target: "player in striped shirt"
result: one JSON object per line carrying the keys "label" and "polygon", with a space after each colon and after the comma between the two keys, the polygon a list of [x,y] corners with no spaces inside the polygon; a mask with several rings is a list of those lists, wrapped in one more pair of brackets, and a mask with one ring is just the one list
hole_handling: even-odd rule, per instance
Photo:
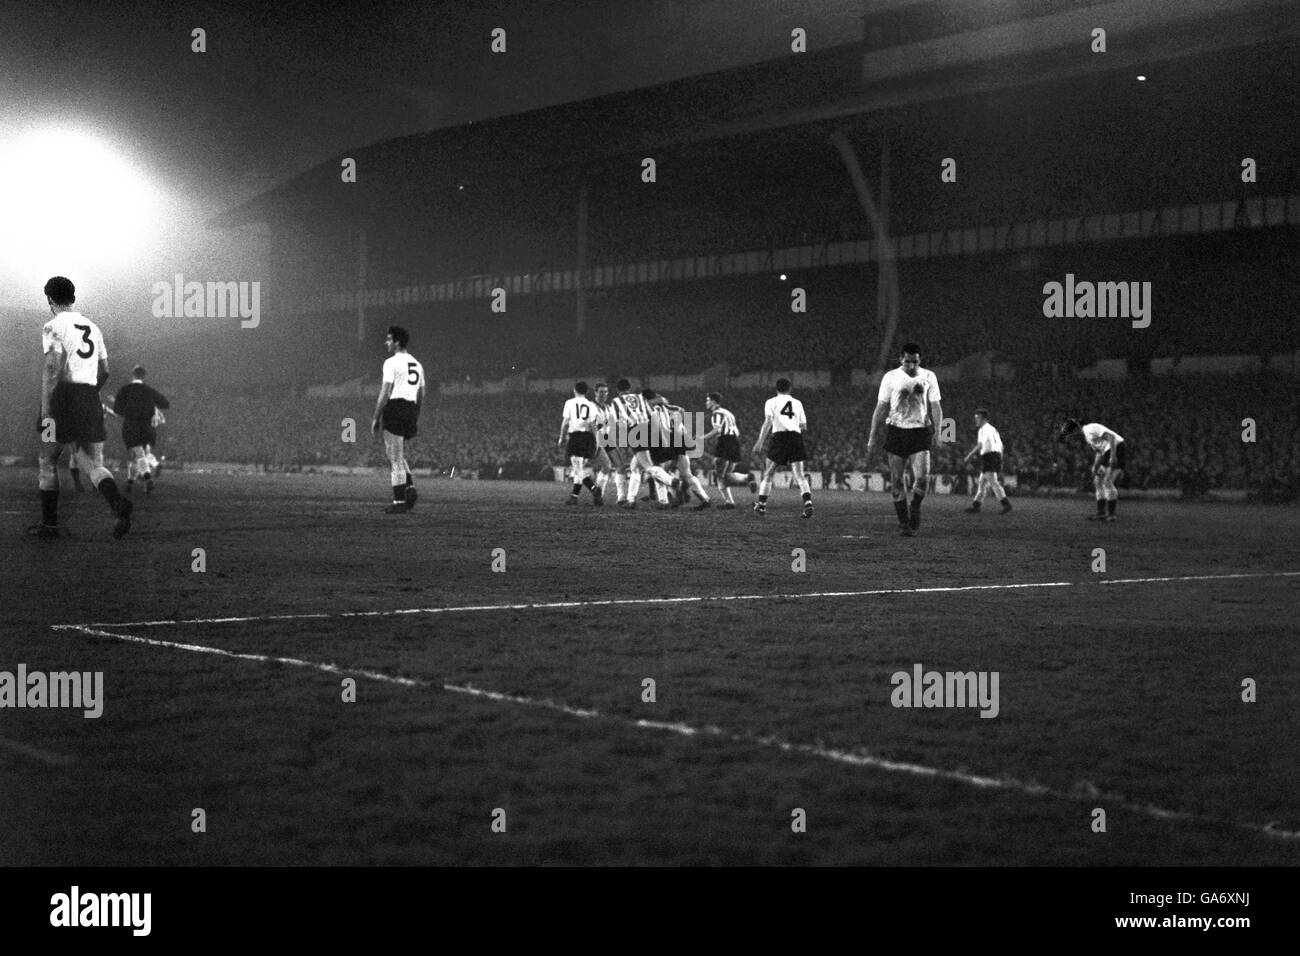
{"label": "player in striped shirt", "polygon": [[719,509],[732,509],[736,507],[731,491],[731,485],[748,485],[752,494],[757,494],[758,486],[748,473],[738,470],[742,459],[738,427],[734,414],[722,406],[720,393],[712,392],[706,396],[706,407],[710,414],[711,429],[703,437],[701,441],[716,437],[714,479],[724,499]]}
{"label": "player in striped shirt", "polygon": [[1096,515],[1089,516],[1089,520],[1115,522],[1118,493],[1116,483],[1121,476],[1126,466],[1126,444],[1124,438],[1113,430],[1098,423],[1080,424],[1079,420],[1069,419],[1062,425],[1057,441],[1062,441],[1076,433],[1080,434],[1084,442],[1093,449],[1095,454],[1092,468],[1096,500]]}
{"label": "player in striped shirt", "polygon": [[601,493],[602,499],[606,491],[609,477],[617,471],[611,454],[612,448],[609,428],[613,418],[613,411],[610,402],[608,385],[603,381],[597,383],[594,389],[594,397],[593,402],[597,410],[596,428],[597,448],[593,466],[596,470],[595,483]]}
{"label": "player in striped shirt", "polygon": [[978,513],[981,508],[982,500],[988,491],[992,491],[1001,506],[1001,513],[1005,514],[1013,509],[999,478],[1002,466],[1003,445],[998,431],[988,420],[988,410],[980,408],[973,413],[977,431],[977,444],[965,457],[964,462],[978,455],[981,462],[981,471],[971,506],[965,510],[969,513]]}
{"label": "player in striped shirt", "polygon": [[648,453],[650,421],[650,408],[643,395],[633,391],[629,380],[621,377],[616,384],[620,394],[610,403],[614,413],[615,443],[626,463],[626,490],[618,482],[619,507],[634,509],[642,481],[647,474],[655,483],[655,491],[661,506],[667,506],[667,488],[671,486],[672,478],[665,470],[652,462]]}
{"label": "player in striped shirt", "polygon": [[680,479],[677,496],[672,503],[674,507],[683,505],[689,500],[687,492],[693,492],[700,500],[697,510],[711,508],[711,501],[703,485],[691,469],[688,446],[689,440],[684,423],[685,409],[669,402],[667,398],[647,388],[641,395],[646,399],[657,428],[651,432],[650,448],[645,452],[654,466],[662,467],[671,476],[668,468],[674,469]]}

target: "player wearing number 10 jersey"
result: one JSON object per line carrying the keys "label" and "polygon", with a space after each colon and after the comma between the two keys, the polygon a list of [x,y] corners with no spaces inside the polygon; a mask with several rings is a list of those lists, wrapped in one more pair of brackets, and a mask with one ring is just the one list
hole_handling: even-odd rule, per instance
{"label": "player wearing number 10 jersey", "polygon": [[378,397],[371,430],[378,435],[382,425],[385,450],[389,459],[393,500],[386,512],[391,514],[409,511],[417,501],[417,494],[405,455],[405,443],[416,435],[419,414],[425,392],[425,377],[422,365],[407,352],[409,333],[403,327],[393,326],[388,329],[385,346],[390,355],[383,365],[381,392]]}

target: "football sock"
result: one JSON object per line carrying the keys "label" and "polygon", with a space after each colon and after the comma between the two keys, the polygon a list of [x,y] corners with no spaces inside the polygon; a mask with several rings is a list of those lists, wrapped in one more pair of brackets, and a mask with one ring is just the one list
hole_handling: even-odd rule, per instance
{"label": "football sock", "polygon": [[697,476],[691,475],[689,480],[691,489],[702,501],[708,501],[709,497],[703,485]]}
{"label": "football sock", "polygon": [[910,521],[910,525],[914,530],[920,527],[920,510],[924,495],[916,493],[914,493],[911,500],[910,513],[909,517]]}
{"label": "football sock", "polygon": [[628,477],[621,472],[616,472],[614,476],[616,492],[616,496],[618,500],[625,500],[627,496],[627,489],[629,481]]}
{"label": "football sock", "polygon": [[96,488],[104,497],[115,512],[117,505],[121,498],[118,488],[114,479],[110,476],[102,479]]}
{"label": "football sock", "polygon": [[58,525],[58,490],[41,490],[42,523],[48,526]]}
{"label": "football sock", "polygon": [[392,485],[393,493],[393,504],[405,504],[405,493],[406,483],[396,484]]}
{"label": "football sock", "polygon": [[1117,499],[1110,499],[1107,503],[1107,511],[1110,516],[1116,515],[1116,509]]}
{"label": "football sock", "polygon": [[589,475],[584,477],[581,484],[594,494],[595,484],[591,476]]}
{"label": "football sock", "polygon": [[579,495],[582,485],[583,484],[577,483],[572,484],[572,491],[571,493],[573,497],[577,497]]}
{"label": "football sock", "polygon": [[908,507],[905,499],[895,499],[893,503],[899,522],[905,524],[908,522]]}
{"label": "football sock", "polygon": [[760,494],[758,498],[759,504],[766,505],[768,498],[768,494]]}
{"label": "football sock", "polygon": [[1097,506],[1097,514],[1103,517],[1106,513],[1106,502],[1102,497],[1098,497],[1096,502]]}
{"label": "football sock", "polygon": [[[405,486],[409,487],[413,486],[413,476],[408,470],[406,473],[406,479]],[[146,472],[146,478],[150,476]]]}
{"label": "football sock", "polygon": [[628,480],[627,493],[627,501],[635,502],[639,493],[642,482],[642,477],[640,471],[633,471]]}
{"label": "football sock", "polygon": [[806,503],[812,503],[812,497],[810,491],[804,491],[801,496],[803,501]]}

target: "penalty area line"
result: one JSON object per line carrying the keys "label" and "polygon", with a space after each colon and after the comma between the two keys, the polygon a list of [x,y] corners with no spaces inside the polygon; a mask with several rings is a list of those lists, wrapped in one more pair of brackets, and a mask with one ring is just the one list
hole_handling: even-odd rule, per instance
{"label": "penalty area line", "polygon": [[1300,839],[1300,830],[1284,830],[1276,821],[1265,824],[1228,820],[1134,802],[1121,795],[1101,792],[1090,783],[1080,782],[1070,792],[1009,777],[987,776],[878,757],[862,749],[848,750],[788,741],[777,737],[734,732],[712,725],[696,726],[683,722],[652,721],[608,714],[551,700],[493,691],[475,687],[396,676],[374,671],[343,668],[334,664],[267,655],[234,652],[218,648],[108,632],[88,626],[63,626],[63,629],[123,641],[170,648],[259,663],[276,663],[345,676],[353,675],[408,688],[436,689],[489,701],[546,710],[578,719],[595,720],[624,727],[693,738],[711,738],[738,745],[760,747],[845,765],[936,780],[944,780],[983,790],[1000,790],[1076,803],[1101,801],[1163,821],[1176,821],[1197,825],[1228,827],[1288,840]]}
{"label": "penalty area line", "polygon": [[891,595],[960,593],[980,591],[1016,590],[1208,581],[1300,577],[1300,571],[1278,571],[1075,581],[1059,581],[833,591],[606,599],[432,607],[362,611],[302,613],[154,620],[51,625],[55,630],[74,628],[144,627],[302,620],[340,619],[502,611],[545,610],[768,600],[797,600],[870,597]]}

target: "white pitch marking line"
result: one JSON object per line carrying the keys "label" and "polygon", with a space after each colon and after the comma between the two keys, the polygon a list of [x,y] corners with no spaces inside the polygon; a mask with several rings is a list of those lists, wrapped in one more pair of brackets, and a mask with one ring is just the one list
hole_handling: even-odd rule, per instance
{"label": "white pitch marking line", "polygon": [[[148,627],[159,626],[364,617],[380,617],[518,610],[538,610],[737,601],[842,598],[910,594],[956,593],[989,590],[1010,590],[1092,586],[1098,584],[1111,585],[1286,577],[1300,576],[1300,571],[1267,572],[1118,579],[1090,581],[1064,581],[816,592],[610,599],[504,604],[496,604],[328,613],[292,614],[119,622],[93,622],[86,627]],[[56,629],[74,628],[82,625],[51,625]]]}
{"label": "white pitch marking line", "polygon": [[0,747],[16,753],[45,763],[52,766],[68,766],[76,762],[74,757],[57,754],[15,741],[0,738]]}
{"label": "white pitch marking line", "polygon": [[712,725],[697,727],[681,722],[672,723],[602,714],[594,709],[575,707],[548,699],[537,699],[476,688],[470,685],[443,684],[367,671],[340,668],[336,665],[299,659],[240,653],[212,647],[174,642],[97,630],[88,626],[68,625],[63,628],[103,637],[264,663],[278,663],[315,669],[326,673],[347,675],[354,674],[374,680],[408,687],[439,688],[448,692],[554,711],[577,718],[602,720],[634,728],[669,732],[686,737],[707,736],[738,744],[760,746],[850,765],[956,782],[983,789],[1000,789],[1076,802],[1102,800],[1155,818],[1243,829],[1283,839],[1300,839],[1300,832],[1281,829],[1276,822],[1261,824],[1226,820],[1130,802],[1122,796],[1103,794],[1090,784],[1082,784],[1072,793],[1014,779],[983,776],[876,757],[860,750],[847,751],[785,741],[775,737],[738,734]]}

